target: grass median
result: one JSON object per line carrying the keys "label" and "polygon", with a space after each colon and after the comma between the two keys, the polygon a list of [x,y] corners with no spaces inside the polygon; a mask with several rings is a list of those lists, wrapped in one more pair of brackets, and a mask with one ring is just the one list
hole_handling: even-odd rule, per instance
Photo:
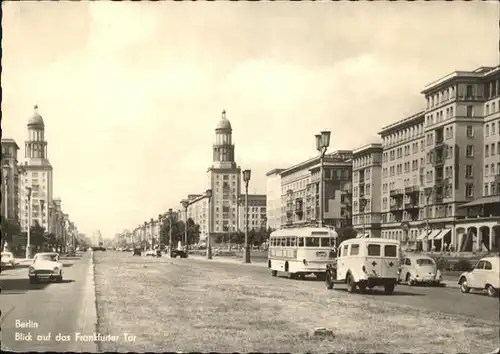
{"label": "grass median", "polygon": [[[333,352],[338,351],[423,352],[489,352],[498,340],[498,328],[459,318],[391,304],[382,304],[366,297],[308,289],[307,282],[292,282],[253,273],[250,267],[209,264],[186,259],[148,258],[95,253],[96,293],[98,306],[98,329],[101,334],[122,335],[126,333],[136,336],[134,341],[100,342],[100,351],[137,352],[149,351],[218,352]],[[310,331],[318,326],[333,330],[333,337],[325,338],[310,335]]]}

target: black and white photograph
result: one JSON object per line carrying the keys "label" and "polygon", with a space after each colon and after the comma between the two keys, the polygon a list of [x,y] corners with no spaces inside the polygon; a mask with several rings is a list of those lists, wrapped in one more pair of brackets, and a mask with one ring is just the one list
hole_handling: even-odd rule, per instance
{"label": "black and white photograph", "polygon": [[156,353],[500,353],[500,2],[493,1],[102,1],[3,1],[1,45],[1,222],[0,331],[2,352]]}

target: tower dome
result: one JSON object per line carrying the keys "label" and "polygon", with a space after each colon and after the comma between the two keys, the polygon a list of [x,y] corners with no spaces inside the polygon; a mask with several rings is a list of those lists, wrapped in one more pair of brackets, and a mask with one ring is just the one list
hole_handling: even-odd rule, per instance
{"label": "tower dome", "polygon": [[230,122],[226,117],[226,112],[227,111],[223,110],[221,119],[217,125],[216,130],[217,131],[232,131],[231,123]]}
{"label": "tower dome", "polygon": [[28,122],[28,128],[36,128],[43,129],[44,127],[44,122],[42,116],[39,114],[37,105],[35,105],[34,108],[34,112]]}

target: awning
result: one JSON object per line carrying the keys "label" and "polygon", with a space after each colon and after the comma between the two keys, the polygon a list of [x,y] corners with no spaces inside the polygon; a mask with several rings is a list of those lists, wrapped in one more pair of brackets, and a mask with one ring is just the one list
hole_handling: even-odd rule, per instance
{"label": "awning", "polygon": [[438,235],[434,237],[434,240],[440,240],[442,239],[452,231],[449,229],[443,229]]}
{"label": "awning", "polygon": [[432,232],[423,231],[417,238],[416,240],[418,241],[422,241],[427,235],[431,233]]}
{"label": "awning", "polygon": [[474,200],[470,202],[459,206],[459,208],[471,207],[480,205],[489,204],[500,203],[500,195],[497,195],[493,196],[488,196],[479,198]]}

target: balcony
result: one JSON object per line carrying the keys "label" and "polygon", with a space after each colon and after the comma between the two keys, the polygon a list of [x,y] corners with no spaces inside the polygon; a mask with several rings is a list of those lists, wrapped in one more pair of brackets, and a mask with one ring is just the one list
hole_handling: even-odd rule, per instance
{"label": "balcony", "polygon": [[418,205],[413,202],[408,202],[410,203],[405,203],[405,210],[409,211],[413,211],[418,209],[419,208]]}
{"label": "balcony", "polygon": [[495,183],[500,183],[500,174],[496,174],[498,175],[495,175],[494,180]]}
{"label": "balcony", "polygon": [[405,187],[405,194],[412,194],[419,193],[419,187],[415,185],[413,186],[411,186]]}
{"label": "balcony", "polygon": [[436,139],[435,141],[435,145],[436,149],[438,147],[442,147],[444,144],[444,139],[442,138],[438,139]]}
{"label": "balcony", "polygon": [[393,211],[402,211],[403,209],[402,205],[400,204],[394,204],[390,206],[390,210]]}
{"label": "balcony", "polygon": [[402,189],[396,189],[394,190],[390,190],[390,195],[391,197],[402,196],[404,193]]}
{"label": "balcony", "polygon": [[435,158],[432,162],[433,167],[440,167],[444,165],[445,161],[445,159],[441,157],[437,158]]}

